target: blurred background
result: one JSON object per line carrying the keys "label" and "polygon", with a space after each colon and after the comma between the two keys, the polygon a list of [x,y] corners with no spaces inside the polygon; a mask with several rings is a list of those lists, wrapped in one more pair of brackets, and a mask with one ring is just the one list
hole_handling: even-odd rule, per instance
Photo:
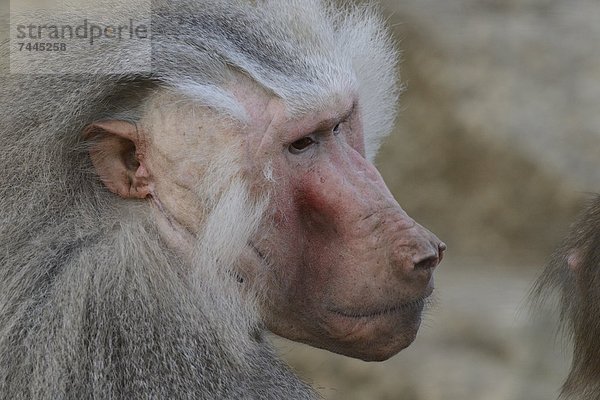
{"label": "blurred background", "polygon": [[555,400],[570,363],[568,346],[557,334],[556,314],[550,306],[533,311],[528,301],[528,290],[590,192],[600,192],[600,0],[380,0],[404,57],[399,71],[407,89],[401,100],[401,111],[396,130],[383,146],[378,162],[379,169],[405,211],[448,243],[449,250],[436,275],[436,303],[426,316],[415,344],[384,363],[366,363],[277,339],[281,352],[303,377],[319,388],[325,399],[346,400],[362,399],[437,400]]}
{"label": "blurred background", "polygon": [[[326,400],[554,400],[569,366],[569,349],[556,333],[556,314],[550,306],[531,311],[527,293],[554,248],[591,192],[600,191],[600,0],[379,0],[404,56],[399,73],[407,89],[401,100],[401,112],[396,128],[383,147],[378,160],[379,169],[405,211],[447,243],[450,248],[436,276],[436,304],[428,311],[415,344],[384,363],[366,363],[276,338],[280,352],[305,379],[317,387]],[[49,3],[41,0],[12,0],[14,5]],[[8,10],[8,0],[0,0],[3,12]]]}

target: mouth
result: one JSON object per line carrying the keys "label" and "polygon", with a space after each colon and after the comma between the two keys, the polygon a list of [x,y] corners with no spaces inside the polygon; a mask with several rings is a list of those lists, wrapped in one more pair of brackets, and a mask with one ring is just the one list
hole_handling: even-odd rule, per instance
{"label": "mouth", "polygon": [[429,290],[427,294],[424,296],[411,301],[374,309],[358,310],[344,310],[336,308],[328,308],[328,311],[340,316],[353,319],[372,318],[397,314],[404,314],[421,313],[429,302],[429,298],[433,291],[434,290]]}

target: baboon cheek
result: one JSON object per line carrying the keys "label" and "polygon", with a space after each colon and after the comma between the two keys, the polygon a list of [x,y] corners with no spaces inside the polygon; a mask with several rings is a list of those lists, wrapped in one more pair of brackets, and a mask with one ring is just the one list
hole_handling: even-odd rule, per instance
{"label": "baboon cheek", "polygon": [[281,280],[279,300],[272,303],[277,317],[271,319],[270,330],[282,336],[345,355],[366,360],[382,360],[388,358],[409,345],[415,337],[426,300],[433,290],[433,271],[442,258],[445,246],[437,237],[410,218],[392,197],[379,174],[360,157],[351,157],[349,164],[359,163],[353,168],[316,168],[303,175],[295,187],[296,201],[285,203],[289,207],[276,222],[280,225],[283,251],[275,264],[281,266]]}

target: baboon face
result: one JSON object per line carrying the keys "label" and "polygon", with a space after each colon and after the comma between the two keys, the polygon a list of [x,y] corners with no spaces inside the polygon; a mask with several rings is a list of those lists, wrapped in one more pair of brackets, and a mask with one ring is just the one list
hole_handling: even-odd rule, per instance
{"label": "baboon face", "polygon": [[248,244],[248,251],[237,272],[241,285],[262,285],[261,302],[262,319],[273,333],[363,360],[385,360],[414,341],[426,299],[433,291],[433,271],[441,259],[446,245],[409,217],[393,198],[375,167],[366,158],[359,99],[351,92],[334,93],[326,107],[301,115],[290,115],[285,104],[246,79],[238,78],[231,86],[232,94],[245,110],[246,122],[233,121],[205,108],[173,107],[179,102],[168,95],[158,95],[147,107],[146,116],[137,127],[121,122],[102,121],[89,128],[87,132],[103,133],[91,153],[94,164],[108,188],[122,196],[148,199],[155,206],[157,218],[163,220],[164,234],[176,248],[185,251],[188,242],[201,229],[210,191],[216,193],[226,188],[229,176],[240,175],[247,182],[253,195],[270,199],[261,227]]}
{"label": "baboon face", "polygon": [[274,227],[254,243],[257,264],[273,265],[277,284],[267,307],[266,319],[270,329],[283,336],[354,357],[370,360],[386,359],[411,343],[417,331],[425,299],[433,290],[432,270],[439,263],[444,246],[435,236],[420,226],[403,211],[390,193],[377,170],[365,157],[359,105],[350,94],[332,101],[330,109],[295,120],[286,120],[284,110],[275,111],[266,133],[267,141],[263,140],[254,150],[257,159],[269,153],[277,186],[274,192],[270,224]]}

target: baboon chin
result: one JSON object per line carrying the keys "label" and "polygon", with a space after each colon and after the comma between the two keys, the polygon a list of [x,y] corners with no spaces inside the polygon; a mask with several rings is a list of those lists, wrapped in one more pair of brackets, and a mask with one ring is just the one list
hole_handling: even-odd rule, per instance
{"label": "baboon chin", "polygon": [[382,138],[392,129],[397,98],[396,53],[378,14],[368,7],[337,10],[318,1],[250,2],[185,0],[174,5],[156,4],[152,19],[153,72],[127,75],[6,75],[0,80],[0,223],[0,398],[29,399],[47,398],[308,399],[317,395],[276,358],[263,332],[267,330],[287,338],[367,361],[385,360],[409,345],[415,338],[426,301],[433,291],[433,273],[447,246],[408,216],[394,199],[372,162]]}
{"label": "baboon chin", "polygon": [[600,317],[600,196],[596,196],[572,227],[569,234],[555,254],[536,284],[534,292],[536,296],[545,295],[558,290],[560,302],[560,314],[566,331],[573,340],[573,359],[571,369],[562,391],[561,399],[570,400],[585,400],[600,399]]}

